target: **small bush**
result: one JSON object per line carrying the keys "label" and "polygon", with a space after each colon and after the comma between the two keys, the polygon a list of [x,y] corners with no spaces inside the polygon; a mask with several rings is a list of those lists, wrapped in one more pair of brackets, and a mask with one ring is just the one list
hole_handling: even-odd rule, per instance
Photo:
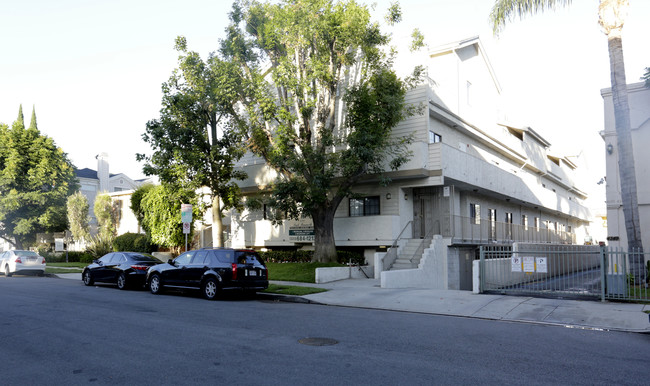
{"label": "small bush", "polygon": [[99,235],[90,237],[90,243],[89,241],[86,252],[91,255],[93,259],[97,259],[104,255],[113,251],[113,237],[103,237]]}
{"label": "small bush", "polygon": [[125,251],[136,252],[151,253],[155,249],[151,243],[149,239],[145,234],[130,233],[126,233],[115,238],[113,242],[113,249],[116,251]]}

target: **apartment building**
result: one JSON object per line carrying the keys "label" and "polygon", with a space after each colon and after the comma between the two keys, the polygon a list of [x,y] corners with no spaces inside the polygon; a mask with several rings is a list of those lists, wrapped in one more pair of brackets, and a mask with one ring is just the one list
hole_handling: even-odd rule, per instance
{"label": "apartment building", "polygon": [[[388,173],[393,182],[383,188],[376,179],[370,178],[353,189],[362,197],[343,200],[336,213],[334,227],[337,247],[359,251],[374,268],[375,275],[399,268],[414,270],[422,267],[427,256],[424,250],[442,241],[444,248],[437,248],[444,256],[433,257],[443,260],[444,283],[432,278],[431,288],[471,289],[471,265],[479,245],[520,241],[540,243],[583,243],[590,215],[584,204],[587,195],[574,183],[577,165],[565,156],[553,152],[550,144],[537,130],[508,122],[501,111],[500,100],[501,89],[479,38],[475,37],[433,49],[428,56],[428,80],[407,94],[407,102],[425,106],[425,113],[405,120],[394,129],[393,134],[398,137],[412,134],[415,140],[411,146],[412,159],[398,171]],[[231,212],[230,241],[231,246],[270,249],[313,248],[313,226],[310,219],[284,221],[281,225],[273,225],[262,211]],[[259,158],[248,153],[237,165],[248,173],[249,179],[240,184],[243,192],[254,193],[274,179],[276,174]],[[415,255],[406,259],[399,257],[412,244],[417,244]],[[387,260],[386,251],[392,246],[401,253]]]}

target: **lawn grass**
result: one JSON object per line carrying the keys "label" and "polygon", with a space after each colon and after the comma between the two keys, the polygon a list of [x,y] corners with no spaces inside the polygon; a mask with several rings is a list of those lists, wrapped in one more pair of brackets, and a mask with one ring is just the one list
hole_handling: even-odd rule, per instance
{"label": "lawn grass", "polygon": [[269,272],[269,280],[284,281],[290,281],[310,283],[315,283],[315,269],[323,267],[340,267],[345,265],[334,263],[320,263],[316,262],[306,263],[271,263],[267,262],[266,264]]}
{"label": "lawn grass", "polygon": [[46,266],[45,271],[46,273],[51,274],[75,273],[81,273],[83,269],[75,268],[62,268],[52,267]]}
{"label": "lawn grass", "polygon": [[290,295],[301,296],[306,295],[328,291],[326,289],[310,287],[298,286],[283,285],[273,284],[269,284],[268,289],[260,292],[269,293],[273,293],[277,294]]}
{"label": "lawn grass", "polygon": [[48,267],[66,267],[83,268],[89,265],[88,263],[74,262],[67,262],[69,263],[63,262],[58,262],[56,263],[46,263],[47,268]]}

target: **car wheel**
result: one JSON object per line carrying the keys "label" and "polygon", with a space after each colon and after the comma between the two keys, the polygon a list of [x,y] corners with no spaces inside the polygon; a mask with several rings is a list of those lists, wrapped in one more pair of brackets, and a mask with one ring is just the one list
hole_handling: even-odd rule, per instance
{"label": "car wheel", "polygon": [[211,300],[215,299],[219,291],[217,281],[213,278],[209,278],[204,281],[202,288],[202,291],[203,295],[206,299]]}
{"label": "car wheel", "polygon": [[38,274],[39,277],[43,277],[45,273],[44,271],[39,271]]}
{"label": "car wheel", "polygon": [[126,277],[125,277],[124,273],[120,273],[117,280],[117,287],[122,290],[126,289],[127,287]]}
{"label": "car wheel", "polygon": [[5,275],[6,277],[10,277],[12,276],[12,272],[11,274],[10,269],[8,265],[6,265],[5,268]]}
{"label": "car wheel", "polygon": [[83,281],[86,286],[90,286],[94,284],[94,281],[90,272],[89,271],[85,271],[83,274]]}
{"label": "car wheel", "polygon": [[153,275],[152,275],[149,281],[149,288],[151,293],[154,294],[159,294],[162,292],[163,288],[159,275],[155,274]]}

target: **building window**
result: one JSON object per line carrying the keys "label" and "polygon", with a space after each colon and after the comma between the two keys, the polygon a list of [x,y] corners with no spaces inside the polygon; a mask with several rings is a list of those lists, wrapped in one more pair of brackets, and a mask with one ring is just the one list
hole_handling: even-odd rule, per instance
{"label": "building window", "polygon": [[429,142],[430,144],[435,143],[440,143],[441,141],[441,135],[438,134],[432,131],[429,131]]}
{"label": "building window", "polygon": [[534,226],[537,232],[538,230],[539,232],[540,226],[540,219],[539,217],[535,217],[534,220]]}
{"label": "building window", "polygon": [[476,224],[480,224],[480,205],[478,204],[470,204],[470,213],[471,223]]}
{"label": "building window", "polygon": [[525,231],[529,230],[528,229],[528,220],[527,215],[522,215],[522,225]]}
{"label": "building window", "polygon": [[351,198],[349,201],[349,209],[350,217],[368,216],[380,214],[380,208],[379,203],[380,201],[379,196],[369,196],[371,197],[357,198]]}
{"label": "building window", "polygon": [[510,211],[505,213],[506,233],[506,238],[510,240],[511,238],[512,240],[512,229],[513,219],[513,215]]}
{"label": "building window", "polygon": [[491,240],[496,240],[496,224],[497,216],[496,209],[488,209],[489,229],[489,233],[488,238]]}

